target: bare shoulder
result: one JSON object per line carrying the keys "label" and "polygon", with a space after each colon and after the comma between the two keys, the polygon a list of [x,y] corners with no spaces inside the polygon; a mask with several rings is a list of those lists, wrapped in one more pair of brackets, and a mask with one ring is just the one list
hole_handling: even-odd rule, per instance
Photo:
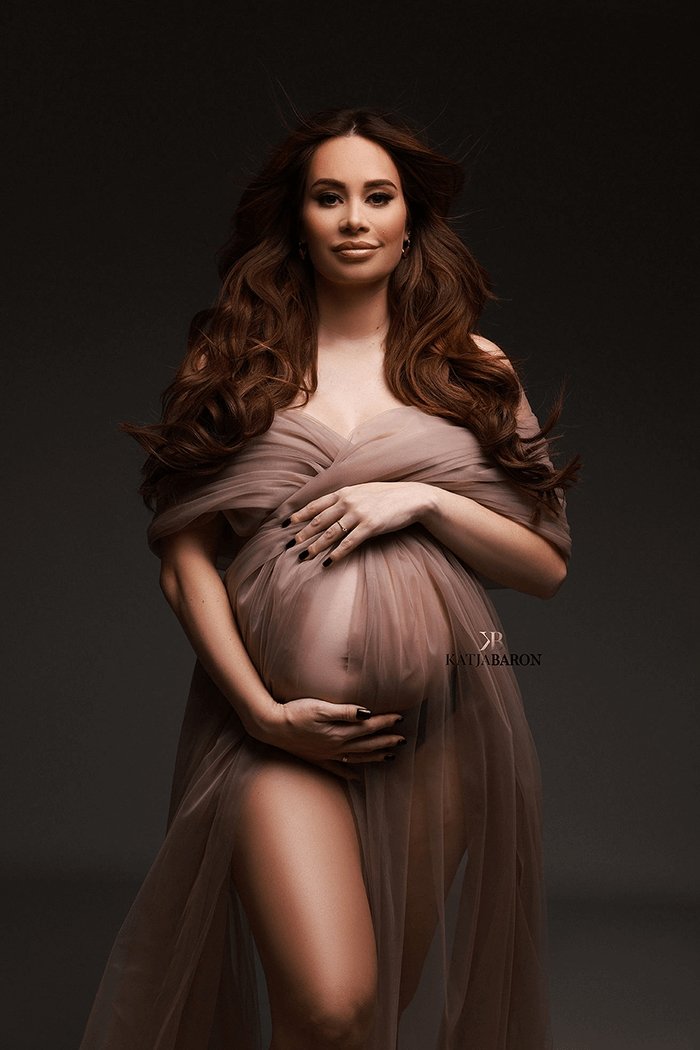
{"label": "bare shoulder", "polygon": [[487,353],[500,359],[512,368],[513,367],[509,359],[503,350],[496,344],[490,340],[480,335],[472,334],[472,339],[480,349]]}

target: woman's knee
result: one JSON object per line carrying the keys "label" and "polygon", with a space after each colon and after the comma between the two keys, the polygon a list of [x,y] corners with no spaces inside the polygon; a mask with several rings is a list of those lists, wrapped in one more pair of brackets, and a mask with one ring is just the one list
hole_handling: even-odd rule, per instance
{"label": "woman's knee", "polygon": [[376,1005],[376,987],[369,983],[365,986],[352,989],[347,987],[334,991],[327,990],[294,1010],[295,1016],[287,1019],[299,1034],[299,1043],[305,1050],[327,1048],[331,1050],[361,1050],[365,1044],[374,1022]]}

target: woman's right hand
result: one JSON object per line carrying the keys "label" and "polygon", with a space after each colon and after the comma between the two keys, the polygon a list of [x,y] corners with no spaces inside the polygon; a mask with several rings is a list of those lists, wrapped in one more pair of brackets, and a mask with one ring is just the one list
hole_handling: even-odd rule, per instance
{"label": "woman's right hand", "polygon": [[280,748],[336,774],[352,780],[360,779],[351,766],[363,763],[384,761],[387,755],[394,755],[396,748],[406,739],[393,728],[403,720],[399,713],[374,715],[355,704],[337,704],[322,699],[305,697],[275,704],[266,715],[265,722],[252,734],[265,743]]}

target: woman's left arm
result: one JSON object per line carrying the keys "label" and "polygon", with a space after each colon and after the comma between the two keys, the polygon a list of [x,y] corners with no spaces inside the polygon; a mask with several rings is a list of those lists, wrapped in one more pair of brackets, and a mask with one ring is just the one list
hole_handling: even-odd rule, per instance
{"label": "woman's left arm", "polygon": [[545,599],[553,597],[567,576],[566,561],[550,542],[527,527],[489,509],[469,498],[434,486],[424,486],[430,491],[426,496],[426,508],[416,519],[438,540],[472,568],[494,582]]}

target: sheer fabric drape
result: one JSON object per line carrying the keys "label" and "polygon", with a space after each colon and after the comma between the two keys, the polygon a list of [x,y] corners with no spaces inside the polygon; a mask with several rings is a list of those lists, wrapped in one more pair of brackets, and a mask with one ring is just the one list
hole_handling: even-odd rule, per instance
{"label": "sheer fabric drape", "polygon": [[[159,509],[148,529],[148,545],[158,556],[159,540],[203,515],[223,513],[244,544],[235,556],[223,548],[219,565],[246,647],[272,695],[280,701],[311,695],[403,714],[407,744],[395,762],[360,766],[361,782],[348,784],[379,952],[379,1011],[368,1050],[546,1050],[551,1044],[545,971],[546,941],[541,843],[541,784],[537,757],[512,667],[477,660],[486,638],[504,630],[480,578],[419,525],[371,539],[335,566],[323,568],[319,557],[299,562],[279,522],[313,498],[344,486],[370,481],[417,481],[455,491],[542,534],[568,559],[571,548],[563,498],[558,516],[531,525],[532,506],[487,459],[470,430],[403,405],[366,421],[347,438],[294,408],[279,411],[269,431],[253,439],[216,476],[191,488],[175,505]],[[196,660],[178,748],[166,837],[116,939],[79,1050],[257,1050],[261,1043],[252,936],[231,880],[231,859],[240,802],[270,750],[246,735],[235,712]],[[518,422],[523,436],[539,427],[524,396]],[[413,994],[403,1017],[397,1011],[401,988]],[[489,651],[508,658],[506,641]]]}

